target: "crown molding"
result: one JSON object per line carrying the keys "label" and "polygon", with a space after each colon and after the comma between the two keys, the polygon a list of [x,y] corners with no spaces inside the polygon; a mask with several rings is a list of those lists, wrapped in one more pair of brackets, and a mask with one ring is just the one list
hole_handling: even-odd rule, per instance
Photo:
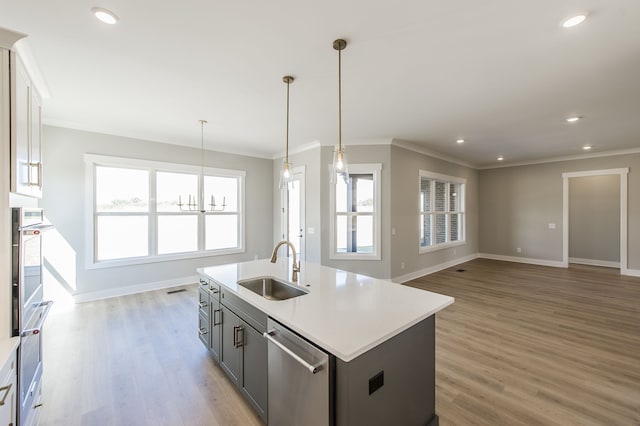
{"label": "crown molding", "polygon": [[51,97],[51,92],[44,76],[41,72],[40,69],[28,43],[27,39],[22,38],[15,43],[14,48],[18,55],[31,79],[42,99],[46,99]]}
{"label": "crown molding", "polygon": [[[299,154],[310,150],[318,148],[322,146],[320,142],[316,140],[302,145],[289,150],[289,155]],[[274,153],[271,157],[272,160],[276,160],[285,157],[285,151],[281,151]]]}
{"label": "crown molding", "polygon": [[391,139],[391,145],[395,146],[415,152],[448,162],[462,166],[474,169],[478,168],[476,165],[454,158],[426,148],[417,146],[410,142],[402,140],[396,139]]}
{"label": "crown molding", "polygon": [[640,148],[633,148],[633,149],[606,151],[594,153],[566,156],[550,158],[540,160],[530,161],[516,162],[490,166],[478,167],[478,170],[485,170],[512,167],[516,167],[542,164],[558,162],[580,160],[605,157],[635,154],[640,153]]}

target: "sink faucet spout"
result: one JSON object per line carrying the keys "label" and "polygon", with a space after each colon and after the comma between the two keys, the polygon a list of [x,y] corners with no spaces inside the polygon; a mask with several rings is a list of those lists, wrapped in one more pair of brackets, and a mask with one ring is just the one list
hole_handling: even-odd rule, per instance
{"label": "sink faucet spout", "polygon": [[297,282],[298,278],[298,272],[300,272],[300,263],[297,259],[297,254],[294,245],[290,241],[286,240],[281,240],[283,241],[278,242],[274,248],[271,259],[271,263],[276,263],[277,259],[277,253],[279,248],[283,245],[288,245],[293,253],[292,282]]}

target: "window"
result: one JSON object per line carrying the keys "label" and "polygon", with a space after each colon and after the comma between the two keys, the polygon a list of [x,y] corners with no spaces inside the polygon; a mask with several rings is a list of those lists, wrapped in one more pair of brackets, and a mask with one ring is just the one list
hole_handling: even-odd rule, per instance
{"label": "window", "polygon": [[[199,167],[166,163],[91,155],[85,156],[87,166],[88,212],[87,235],[88,239],[87,268],[94,268],[242,252],[243,248],[243,223],[242,210],[245,172],[239,171],[205,168],[203,176]],[[201,184],[204,189],[203,201],[199,197]],[[201,212],[203,203],[205,212]]]}
{"label": "window", "polygon": [[420,193],[419,197],[420,209],[420,252],[426,252],[454,245],[463,244],[465,240],[465,227],[464,204],[466,179],[459,178],[427,172],[421,170],[419,174],[419,183]]}
{"label": "window", "polygon": [[365,259],[380,260],[380,178],[381,164],[361,164],[349,166],[349,176],[347,181],[338,176],[336,185],[331,185],[331,230],[332,234],[331,247],[331,259]]}

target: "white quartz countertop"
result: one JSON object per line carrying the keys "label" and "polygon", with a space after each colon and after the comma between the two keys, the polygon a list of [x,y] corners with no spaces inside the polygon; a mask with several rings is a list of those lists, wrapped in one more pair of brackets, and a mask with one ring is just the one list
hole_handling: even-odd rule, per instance
{"label": "white quartz countertop", "polygon": [[271,276],[291,283],[291,263],[289,258],[283,257],[274,265],[267,259],[201,268],[197,272],[207,276],[230,290],[268,315],[344,361],[348,362],[383,342],[409,328],[453,303],[455,298],[386,281],[302,261],[297,285],[310,293],[287,300],[276,301],[268,300],[237,284],[238,281],[251,278]]}

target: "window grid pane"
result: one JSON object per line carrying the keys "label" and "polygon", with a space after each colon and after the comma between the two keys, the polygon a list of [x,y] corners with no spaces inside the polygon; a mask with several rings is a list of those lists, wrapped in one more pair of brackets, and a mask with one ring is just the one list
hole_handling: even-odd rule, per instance
{"label": "window grid pane", "polygon": [[95,166],[95,172],[96,192],[95,196],[96,212],[147,212],[149,209],[149,172],[145,170],[99,166]]}
{"label": "window grid pane", "polygon": [[198,175],[181,173],[165,172],[156,172],[156,208],[158,212],[177,212],[181,211],[177,203],[183,203],[183,210],[189,210],[187,204],[191,203],[197,205],[191,209],[198,209]]}
{"label": "window grid pane", "polygon": [[234,248],[238,247],[238,215],[234,214],[207,214],[205,220],[205,228],[206,232],[205,239],[205,250],[212,250]]}
{"label": "window grid pane", "polygon": [[102,216],[98,215],[96,222],[96,233],[97,239],[95,260],[98,261],[110,260],[115,259],[148,256],[148,216],[144,215],[128,216]]}
{"label": "window grid pane", "polygon": [[444,212],[446,207],[446,188],[447,184],[445,182],[437,181],[435,183],[435,211],[440,212]]}
{"label": "window grid pane", "polygon": [[189,252],[197,251],[198,247],[198,216],[193,215],[163,215],[158,217],[158,254],[165,254]]}

